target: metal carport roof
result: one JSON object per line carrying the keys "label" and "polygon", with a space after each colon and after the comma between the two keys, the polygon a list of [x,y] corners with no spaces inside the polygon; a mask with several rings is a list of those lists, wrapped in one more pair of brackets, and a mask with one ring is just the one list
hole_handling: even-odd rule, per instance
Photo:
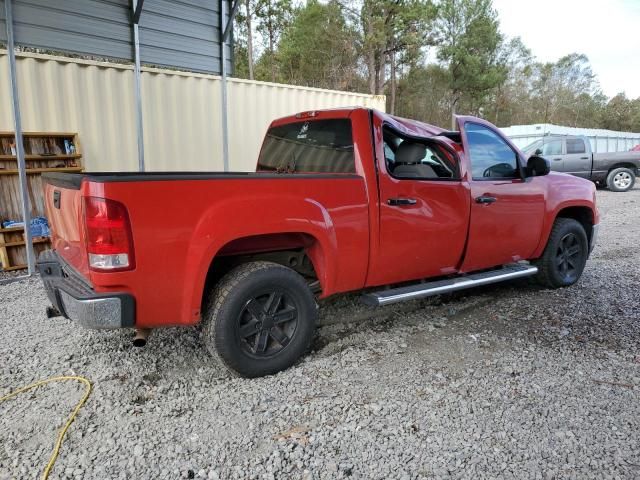
{"label": "metal carport roof", "polygon": [[144,171],[143,122],[141,102],[140,65],[145,63],[221,75],[223,156],[224,168],[228,171],[228,143],[226,77],[232,66],[232,23],[240,0],[189,0],[54,0],[0,0],[0,42],[7,43],[12,104],[16,141],[28,268],[28,275],[33,275],[35,262],[30,229],[30,205],[26,184],[26,172],[16,71],[15,46],[20,46],[83,55],[114,58],[134,62],[135,94],[137,117],[138,158],[139,170]]}

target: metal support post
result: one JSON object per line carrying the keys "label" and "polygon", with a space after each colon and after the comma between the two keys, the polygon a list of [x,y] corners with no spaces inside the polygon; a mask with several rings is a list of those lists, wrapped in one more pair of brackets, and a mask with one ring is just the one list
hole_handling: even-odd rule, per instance
{"label": "metal support post", "polygon": [[[221,46],[221,101],[222,105],[221,112],[222,134],[222,149],[224,172],[229,171],[229,157],[228,134],[228,114],[227,81],[227,70],[226,65],[227,61],[226,54],[226,39],[224,34],[227,32],[227,23],[225,22],[226,12],[226,6],[227,0],[220,0],[220,32],[222,37]],[[229,22],[232,22],[232,18],[229,18]]]}
{"label": "metal support post", "polygon": [[139,171],[145,171],[144,146],[143,117],[141,86],[141,70],[140,57],[139,34],[139,28],[138,23],[142,8],[142,4],[144,0],[132,0],[133,18],[134,59],[134,69],[135,95],[137,119],[138,160],[139,166]]}
{"label": "metal support post", "polygon": [[15,133],[17,161],[19,174],[20,192],[22,203],[22,213],[24,225],[24,233],[28,270],[28,275],[33,275],[35,271],[35,257],[30,226],[31,220],[31,206],[28,193],[26,169],[24,145],[23,141],[18,89],[17,78],[13,26],[12,0],[5,0],[5,17],[10,80]]}

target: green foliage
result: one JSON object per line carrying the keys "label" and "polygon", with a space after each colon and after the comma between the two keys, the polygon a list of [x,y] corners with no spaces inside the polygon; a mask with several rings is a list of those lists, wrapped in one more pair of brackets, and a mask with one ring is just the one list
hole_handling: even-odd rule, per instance
{"label": "green foliage", "polygon": [[258,22],[257,27],[257,31],[262,37],[264,41],[264,52],[256,66],[256,78],[276,82],[280,78],[276,52],[278,44],[283,33],[289,26],[291,22],[293,13],[292,0],[256,0],[254,7],[254,14]]}
{"label": "green foliage", "polygon": [[407,75],[400,79],[398,90],[398,102],[397,111],[399,115],[420,120],[432,124],[448,126],[450,119],[449,86],[450,78],[448,70],[443,66],[436,64],[430,64],[426,66],[416,66],[410,69]]}
{"label": "green foliage", "polygon": [[614,130],[640,132],[640,98],[633,100],[629,100],[624,93],[620,93],[611,99],[603,110],[602,115],[602,123],[605,128]]}
{"label": "green foliage", "polygon": [[327,0],[244,0],[236,21],[234,56],[236,76],[248,77],[251,71],[249,59],[253,59],[253,71],[255,79],[324,88],[386,94],[390,112],[447,127],[451,124],[451,112],[479,115],[501,126],[548,122],[562,125],[634,131],[640,131],[640,99],[630,100],[623,93],[609,100],[603,95],[586,56],[574,53],[549,63],[538,63],[519,38],[504,39],[491,0]]}
{"label": "green foliage", "polygon": [[358,38],[356,30],[347,24],[338,3],[334,1],[324,4],[312,0],[296,12],[290,25],[284,32],[276,53],[281,77],[296,84],[322,88],[352,90],[358,83],[358,74],[357,70],[358,54],[357,50]]}
{"label": "green foliage", "polygon": [[467,110],[478,111],[489,92],[506,81],[507,68],[498,62],[498,54],[502,41],[496,13],[492,8],[491,0],[443,0],[440,6],[440,12],[437,28],[439,43],[438,58],[449,67],[452,112],[462,101]]}
{"label": "green foliage", "polygon": [[234,76],[240,78],[249,78],[248,55],[247,49],[246,45],[242,45],[237,43],[234,46],[234,55],[233,59],[234,63]]}
{"label": "green foliage", "polygon": [[383,94],[385,70],[391,60],[391,80],[395,82],[395,65],[400,64],[415,64],[421,56],[423,48],[433,44],[432,24],[436,17],[437,9],[432,0],[364,0],[359,12],[360,27],[360,34],[362,38],[362,51],[367,71],[370,94]]}

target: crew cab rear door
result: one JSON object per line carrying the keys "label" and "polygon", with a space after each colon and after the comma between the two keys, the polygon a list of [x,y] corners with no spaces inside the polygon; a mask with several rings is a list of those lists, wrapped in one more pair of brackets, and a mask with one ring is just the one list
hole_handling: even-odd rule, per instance
{"label": "crew cab rear door", "polygon": [[373,124],[380,197],[379,206],[379,223],[378,242],[373,242],[367,285],[381,285],[455,273],[461,261],[467,234],[469,207],[469,196],[467,186],[461,181],[456,156],[428,138],[409,137],[387,124],[383,125],[381,119],[374,115]]}
{"label": "crew cab rear door", "polygon": [[563,171],[579,177],[590,178],[592,166],[592,156],[590,150],[590,145],[587,145],[584,138],[565,138],[566,148],[566,153],[564,156],[563,167]]}
{"label": "crew cab rear door", "polygon": [[501,134],[497,128],[485,121],[471,117],[458,117],[458,124],[461,132],[467,165],[467,172],[471,196],[471,211],[467,247],[461,271],[466,272],[494,267],[523,259],[528,259],[537,247],[542,231],[545,201],[544,196],[544,177],[524,178],[523,171],[525,158],[514,145]]}

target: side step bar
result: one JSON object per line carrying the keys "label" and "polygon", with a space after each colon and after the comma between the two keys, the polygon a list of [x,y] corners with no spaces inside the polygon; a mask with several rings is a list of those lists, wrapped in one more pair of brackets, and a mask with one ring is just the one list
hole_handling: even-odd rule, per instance
{"label": "side step bar", "polygon": [[364,303],[371,306],[381,306],[408,300],[412,300],[470,288],[504,281],[519,278],[535,275],[538,271],[537,267],[526,264],[511,264],[495,270],[472,274],[441,280],[423,283],[363,294],[361,298]]}

